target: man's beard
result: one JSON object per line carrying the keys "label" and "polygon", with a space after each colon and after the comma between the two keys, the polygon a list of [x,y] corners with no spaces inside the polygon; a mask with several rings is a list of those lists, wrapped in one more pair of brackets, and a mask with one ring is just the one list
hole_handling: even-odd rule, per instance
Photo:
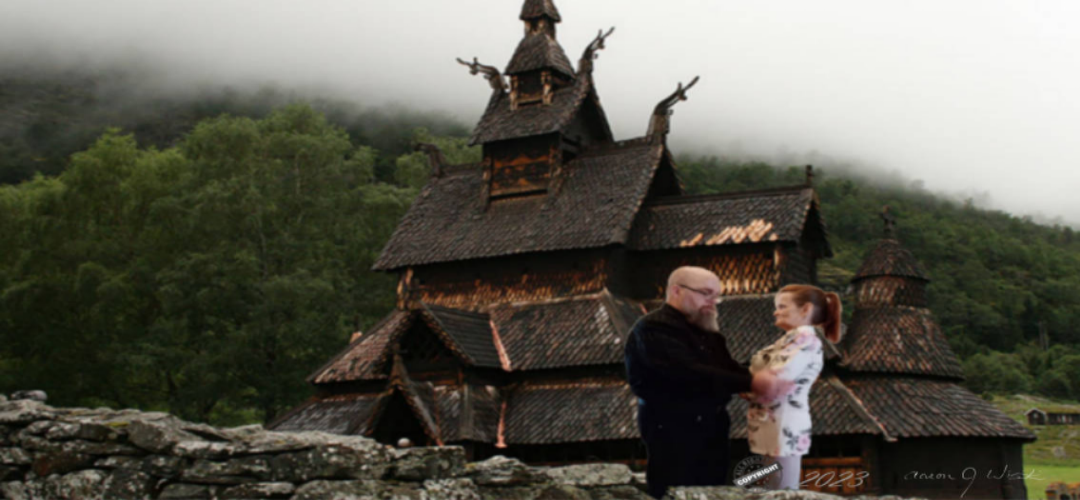
{"label": "man's beard", "polygon": [[719,333],[718,320],[718,313],[713,309],[710,313],[699,313],[692,321],[693,324],[706,331],[713,333]]}

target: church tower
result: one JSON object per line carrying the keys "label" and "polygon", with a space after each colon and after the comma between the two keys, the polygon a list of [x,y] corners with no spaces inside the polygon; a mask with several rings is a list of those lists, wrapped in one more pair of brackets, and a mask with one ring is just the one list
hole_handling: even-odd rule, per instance
{"label": "church tower", "polygon": [[884,224],[884,235],[868,255],[852,280],[854,309],[847,336],[843,342],[847,354],[843,364],[844,368],[856,372],[875,372],[929,376],[946,380],[962,381],[963,373],[959,360],[952,350],[928,307],[926,290],[929,279],[922,266],[908,250],[902,246],[896,235],[896,218],[886,206],[882,213]]}

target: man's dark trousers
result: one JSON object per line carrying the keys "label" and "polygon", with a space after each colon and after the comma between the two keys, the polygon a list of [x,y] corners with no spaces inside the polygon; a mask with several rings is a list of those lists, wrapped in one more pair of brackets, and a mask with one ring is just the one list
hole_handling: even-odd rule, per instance
{"label": "man's dark trousers", "polygon": [[670,486],[702,486],[726,484],[729,461],[729,419],[726,409],[697,405],[664,405],[644,403],[639,399],[638,412],[638,422],[648,455],[646,475],[649,495],[655,498],[661,498]]}

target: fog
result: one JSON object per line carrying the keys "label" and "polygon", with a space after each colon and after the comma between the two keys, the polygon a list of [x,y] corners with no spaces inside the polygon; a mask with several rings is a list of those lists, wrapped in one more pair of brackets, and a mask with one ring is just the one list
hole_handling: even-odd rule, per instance
{"label": "fog", "polygon": [[[750,2],[691,0],[652,2],[555,0],[564,21],[558,25],[558,39],[574,63],[599,29],[617,27],[596,62],[596,86],[618,139],[643,135],[652,107],[682,82],[701,76],[686,102],[676,105],[671,138],[675,151],[863,165],[866,174],[923,182],[926,189],[976,198],[991,208],[1080,223],[1080,198],[1072,194],[1080,185],[1080,32],[1069,25],[1080,18],[1080,4],[1073,2],[932,1],[874,2],[847,0]],[[182,3],[153,0],[80,1],[6,0],[0,4],[0,60],[51,68],[137,67],[152,92],[183,93],[201,85],[258,86],[266,84],[352,100],[366,105],[401,104],[413,109],[446,111],[472,126],[480,116],[490,92],[486,82],[455,62],[457,56],[504,68],[521,37],[520,0],[311,0],[307,1],[191,0]]]}

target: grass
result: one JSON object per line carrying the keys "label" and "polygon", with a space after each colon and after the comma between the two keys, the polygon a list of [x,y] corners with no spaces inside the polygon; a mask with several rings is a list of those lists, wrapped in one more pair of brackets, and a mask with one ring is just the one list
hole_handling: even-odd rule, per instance
{"label": "grass", "polygon": [[1080,466],[1071,466],[1031,465],[1025,463],[1025,473],[1029,473],[1033,471],[1032,477],[1025,480],[1029,499],[1040,500],[1046,499],[1045,488],[1051,483],[1061,481],[1071,484],[1072,483],[1080,482]]}
{"label": "grass", "polygon": [[1036,426],[1029,425],[1024,413],[1034,407],[1050,412],[1080,412],[1080,404],[1066,401],[1057,401],[1037,396],[1013,395],[1011,396],[994,396],[990,402],[1036,434],[1038,438],[1035,442],[1024,445],[1023,459],[1025,473],[1035,471],[1032,477],[1025,481],[1029,499],[1042,500],[1046,498],[1045,491],[1046,486],[1053,482],[1063,481],[1067,483],[1080,482],[1080,425],[1058,425]]}

